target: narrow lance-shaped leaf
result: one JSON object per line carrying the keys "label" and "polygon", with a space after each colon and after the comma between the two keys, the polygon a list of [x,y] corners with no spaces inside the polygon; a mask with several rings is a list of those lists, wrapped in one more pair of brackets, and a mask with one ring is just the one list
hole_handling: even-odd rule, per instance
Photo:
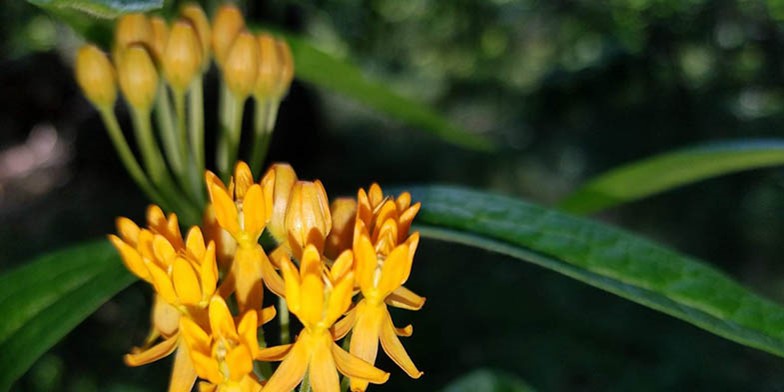
{"label": "narrow lance-shaped leaf", "polygon": [[134,281],[134,277],[126,271],[117,253],[106,240],[77,246],[42,256],[0,277],[0,312],[3,316],[3,321],[0,325],[0,362],[3,368],[0,372],[0,391],[9,390],[13,383],[44,353],[112,296]]}
{"label": "narrow lance-shaped leaf", "polygon": [[562,201],[558,206],[565,211],[582,214],[591,213],[636,200],[685,185],[713,177],[745,170],[781,165],[784,164],[784,139],[770,139],[768,140],[745,140],[703,144],[658,155],[618,167],[596,177],[585,184]]}
{"label": "narrow lance-shaped leaf", "polygon": [[423,203],[416,223],[423,236],[470,245],[509,255],[544,267],[686,321],[713,333],[739,343],[784,357],[784,307],[755,294],[725,274],[704,263],[619,229],[506,197],[462,189],[436,186],[412,189],[413,198]]}
{"label": "narrow lance-shaped leaf", "polygon": [[42,8],[56,11],[69,10],[77,10],[91,15],[95,17],[106,18],[113,18],[123,13],[136,12],[144,12],[158,9],[163,6],[163,0],[29,0],[27,1]]}
{"label": "narrow lance-shaped leaf", "polygon": [[377,110],[412,126],[428,131],[449,142],[466,148],[487,151],[494,148],[487,138],[469,132],[451,123],[426,105],[404,97],[392,91],[389,87],[365,77],[360,69],[343,60],[334,57],[315,48],[303,38],[292,34],[284,34],[291,47],[296,65],[296,77],[324,88],[341,93]]}

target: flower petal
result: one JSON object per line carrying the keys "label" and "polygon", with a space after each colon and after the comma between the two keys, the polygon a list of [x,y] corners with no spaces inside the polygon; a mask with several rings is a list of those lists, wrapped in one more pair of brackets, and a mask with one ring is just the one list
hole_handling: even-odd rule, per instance
{"label": "flower petal", "polygon": [[181,316],[178,310],[173,306],[162,299],[160,295],[155,294],[152,315],[152,320],[154,328],[163,336],[167,338],[178,332],[179,328],[179,320]]}
{"label": "flower petal", "polygon": [[356,322],[354,326],[350,344],[350,353],[371,364],[374,364],[377,356],[379,341],[380,326],[383,315],[383,307],[368,305],[367,301],[363,300],[357,305],[356,312]]}
{"label": "flower petal", "polygon": [[184,317],[180,319],[180,326],[179,328],[182,336],[185,342],[190,348],[192,352],[200,352],[206,355],[210,355],[211,351],[211,336],[209,335],[191,319]]}
{"label": "flower petal", "polygon": [[198,226],[193,226],[189,231],[186,238],[186,248],[191,255],[197,260],[201,260],[204,256],[205,250],[206,252],[204,237],[201,230]]}
{"label": "flower petal", "polygon": [[186,344],[180,344],[177,350],[174,361],[168,391],[171,392],[187,392],[191,391],[197,376],[189,354],[188,348]]}
{"label": "flower petal", "polygon": [[237,327],[237,332],[243,345],[247,347],[250,351],[250,356],[254,357],[259,350],[257,334],[258,327],[257,318],[258,318],[257,311],[247,311],[240,321]]}
{"label": "flower petal", "polygon": [[178,256],[173,263],[172,278],[175,291],[181,303],[188,305],[197,305],[202,299],[201,285],[196,272],[188,261]]}
{"label": "flower petal", "polygon": [[123,358],[126,365],[133,367],[144,365],[158,360],[171,354],[177,347],[179,339],[179,335],[175,335],[143,351],[126,354]]}
{"label": "flower petal", "polygon": [[234,175],[233,177],[235,198],[239,200],[243,198],[248,190],[254,182],[253,176],[249,167],[246,163],[242,161],[238,161],[235,167]]}
{"label": "flower petal", "polygon": [[333,339],[336,340],[342,339],[353,327],[355,323],[356,319],[356,306],[347,312],[343,318],[335,323],[331,331],[333,336]]}
{"label": "flower petal", "polygon": [[140,229],[133,221],[127,218],[123,217],[118,217],[116,220],[116,225],[117,231],[120,237],[126,242],[133,246],[137,243]]}
{"label": "flower petal", "polygon": [[395,333],[399,336],[405,337],[409,337],[412,335],[413,331],[413,326],[410,324],[402,328],[395,328]]}
{"label": "flower petal", "polygon": [[[285,298],[286,294],[285,289],[286,291],[284,280],[275,270],[275,268],[266,254],[262,253],[261,256],[261,264],[262,276],[264,283],[270,291],[281,297]],[[288,256],[284,256],[288,261]]]}
{"label": "flower petal", "polygon": [[240,230],[238,220],[238,213],[234,201],[222,187],[212,184],[210,191],[211,199],[216,218],[220,226],[236,238],[240,235]]}
{"label": "flower petal", "polygon": [[229,378],[233,381],[238,381],[253,371],[252,357],[249,348],[243,345],[239,345],[229,351],[226,356],[225,363],[229,369]]}
{"label": "flower petal", "polygon": [[164,300],[173,305],[179,304],[179,300],[169,275],[157,265],[151,262],[146,262],[145,264],[152,278],[153,285],[156,291]]}
{"label": "flower petal", "polygon": [[212,333],[214,337],[234,338],[238,340],[237,331],[233,318],[223,298],[215,296],[211,300],[209,306],[209,320]]}
{"label": "flower petal", "polygon": [[262,309],[261,312],[259,319],[257,320],[258,326],[265,324],[273,319],[276,315],[276,309],[274,305]]}
{"label": "flower petal", "polygon": [[293,264],[288,258],[281,259],[281,271],[282,271],[285,283],[285,296],[288,308],[295,314],[299,313],[301,306],[301,297],[300,278],[295,266]]}
{"label": "flower petal", "polygon": [[205,299],[215,293],[218,277],[218,272],[216,258],[215,246],[214,242],[210,242],[201,261],[199,276],[201,284],[202,294],[202,299]]}
{"label": "flower petal", "polygon": [[391,306],[403,309],[416,311],[421,309],[426,301],[426,297],[421,297],[405,287],[404,285],[395,290],[386,298],[385,302]]}
{"label": "flower petal", "polygon": [[349,271],[346,275],[336,282],[328,298],[326,313],[324,316],[324,320],[326,324],[331,325],[343,314],[345,313],[351,304],[354,290],[354,275],[353,271]]}
{"label": "flower petal", "polygon": [[313,245],[308,245],[303,254],[300,270],[301,278],[301,288],[300,311],[297,315],[305,325],[309,324],[314,325],[321,321],[323,317],[324,305],[324,284],[321,274],[323,264],[320,258],[320,254]]}
{"label": "flower petal", "polygon": [[139,252],[121,239],[114,235],[109,235],[108,238],[120,254],[123,261],[126,267],[130,271],[135,275],[144,280],[150,282],[152,280],[149,272],[145,265]]}
{"label": "flower petal", "polygon": [[[354,262],[356,273],[356,280],[360,288],[366,293],[374,288],[374,274],[378,264],[377,255],[369,238],[362,222],[358,220],[356,224],[355,239],[353,248],[354,254]],[[357,236],[356,232],[363,232]]]}
{"label": "flower petal", "polygon": [[340,392],[340,386],[336,366],[330,348],[332,341],[327,337],[323,344],[319,344],[315,347],[315,351],[310,362],[309,370],[309,374],[311,385],[313,392]]}
{"label": "flower petal", "polygon": [[354,378],[363,379],[375,384],[381,384],[386,382],[389,377],[389,373],[383,371],[347,352],[333,342],[331,349],[337,369],[343,374],[349,377]]}
{"label": "flower petal", "polygon": [[274,361],[279,361],[285,358],[291,350],[294,344],[287,344],[283,345],[276,346],[260,349],[254,359],[267,362]]}
{"label": "flower petal", "polygon": [[341,253],[333,263],[330,269],[330,279],[334,282],[338,281],[350,271],[353,266],[353,253],[349,248]]}
{"label": "flower petal", "polygon": [[265,390],[274,392],[279,391],[291,391],[302,381],[310,359],[306,346],[298,341],[294,344],[289,353],[265,385]]}
{"label": "flower petal", "polygon": [[159,265],[167,267],[170,266],[177,254],[174,248],[167,238],[159,234],[156,234],[153,239],[152,245],[155,258],[159,263]]}
{"label": "flower petal", "polygon": [[249,249],[241,247],[237,249],[232,267],[236,281],[236,290],[235,294],[240,310],[243,311],[250,309],[260,309],[262,305],[263,293],[261,262],[263,251],[259,244]]}
{"label": "flower petal", "polygon": [[381,323],[380,337],[381,345],[388,356],[412,378],[419,378],[424,373],[418,370],[405,350],[397,336],[389,313],[385,309],[383,319]]}
{"label": "flower petal", "polygon": [[385,260],[381,270],[381,275],[378,284],[378,290],[383,298],[402,285],[403,281],[407,278],[410,273],[412,262],[407,244],[403,244],[395,247]]}
{"label": "flower petal", "polygon": [[242,202],[243,212],[243,231],[247,233],[254,242],[260,236],[269,218],[269,213],[266,209],[263,191],[261,187],[257,184],[253,184],[248,189]]}

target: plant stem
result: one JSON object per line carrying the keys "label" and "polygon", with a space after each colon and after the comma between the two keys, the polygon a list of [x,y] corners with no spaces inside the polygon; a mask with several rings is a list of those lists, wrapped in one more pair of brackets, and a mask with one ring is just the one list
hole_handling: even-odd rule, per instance
{"label": "plant stem", "polygon": [[288,308],[285,299],[279,297],[279,309],[278,314],[280,326],[280,332],[281,344],[288,344],[290,341],[290,317]]}
{"label": "plant stem", "polygon": [[172,113],[171,101],[164,82],[161,82],[159,88],[155,111],[156,119],[166,155],[175,175],[181,176],[185,167],[184,158],[177,146],[177,141],[173,122]]}
{"label": "plant stem", "polygon": [[230,94],[227,106],[230,113],[230,123],[229,123],[227,144],[226,167],[227,173],[229,173],[236,162],[239,151],[240,140],[241,136],[244,105],[244,100]]}
{"label": "plant stem", "polygon": [[130,149],[124,136],[114,113],[110,105],[99,109],[100,114],[112,142],[123,164],[131,177],[147,196],[152,201],[162,206],[167,209],[171,210],[171,206],[167,204],[163,198],[152,185]]}
{"label": "plant stem", "polygon": [[216,157],[216,165],[222,180],[227,181],[231,171],[228,160],[228,155],[230,132],[230,121],[231,115],[229,106],[229,102],[232,98],[231,94],[226,84],[221,81],[219,101],[219,133]]}
{"label": "plant stem", "polygon": [[254,97],[255,107],[253,143],[250,162],[250,166],[253,172],[258,173],[262,173],[261,166],[263,165],[269,142],[269,133],[267,130],[268,117],[270,113],[268,101],[259,97]]}
{"label": "plant stem", "polygon": [[204,113],[203,90],[203,82],[201,78],[197,77],[191,87],[190,92],[189,114],[190,122],[190,143],[196,175],[196,185],[195,194],[198,203],[204,204],[204,194],[201,180],[205,170],[204,131]]}
{"label": "plant stem", "polygon": [[306,371],[304,375],[303,379],[300,385],[299,392],[310,392],[311,388],[309,378],[309,371]]}

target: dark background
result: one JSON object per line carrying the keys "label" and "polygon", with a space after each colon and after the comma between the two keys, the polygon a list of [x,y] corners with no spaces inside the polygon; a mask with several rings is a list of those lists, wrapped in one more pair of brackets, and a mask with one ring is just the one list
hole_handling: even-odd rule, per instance
{"label": "dark background", "polygon": [[[303,179],[321,178],[331,196],[348,195],[376,180],[384,186],[426,183],[447,183],[485,189],[551,205],[590,177],[623,163],[700,141],[781,135],[784,116],[784,7],[777,1],[623,0],[604,1],[426,0],[396,1],[316,0],[296,2],[249,2],[245,7],[250,21],[307,35],[321,49],[359,65],[367,75],[387,83],[397,92],[432,105],[454,122],[494,140],[501,148],[490,155],[458,148],[371,110],[351,99],[297,81],[282,106],[270,161],[290,161]],[[523,262],[479,250],[423,240],[408,286],[429,299],[421,312],[396,312],[397,323],[413,322],[416,334],[403,343],[425,375],[414,382],[387,360],[379,365],[393,374],[390,383],[370,390],[436,390],[475,368],[495,369],[522,378],[539,390],[784,390],[784,362],[779,358],[729,342],[680,321]],[[0,272],[36,255],[113,232],[113,218],[121,214],[141,222],[146,202],[123,170],[94,111],[81,96],[72,77],[72,60],[80,39],[45,12],[20,0],[0,3]],[[784,302],[784,171],[767,169],[720,177],[610,210],[596,216],[708,261],[768,297]],[[163,390],[170,367],[167,361],[133,369],[124,367],[120,356],[143,339],[148,324],[149,288],[140,283],[120,293],[46,354],[16,386],[17,390],[116,391]],[[208,76],[208,108],[215,107],[215,71]],[[127,123],[127,114],[120,104],[120,118]]]}

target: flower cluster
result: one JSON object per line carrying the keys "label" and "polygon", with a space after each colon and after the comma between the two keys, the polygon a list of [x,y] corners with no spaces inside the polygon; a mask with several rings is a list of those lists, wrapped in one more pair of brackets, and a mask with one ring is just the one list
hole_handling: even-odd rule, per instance
{"label": "flower cluster", "polygon": [[[316,391],[340,391],[339,373],[345,376],[352,391],[365,391],[370,383],[385,383],[390,374],[375,367],[379,344],[390,358],[414,379],[422,376],[400,343],[399,336],[410,336],[413,327],[395,328],[387,306],[418,311],[426,300],[405,288],[419,239],[418,233],[408,233],[419,207],[406,192],[395,198],[384,195],[378,184],[358,191],[356,198],[339,198],[330,205],[322,183],[299,180],[290,165],[275,163],[257,183],[248,165],[240,161],[226,184],[208,170],[205,177],[209,199],[202,228],[192,227],[183,240],[176,214],[165,215],[157,205],[148,208],[146,229],[125,218],[117,219],[118,235],[109,236],[129,270],[155,289],[151,331],[145,343],[124,357],[129,366],[139,366],[176,352],[169,391],[189,391],[198,376],[201,391],[291,391],[301,383]],[[281,344],[265,348],[264,324],[274,319],[280,320]],[[302,325],[293,343],[288,343],[289,311]],[[263,308],[265,291],[279,297],[279,306]],[[259,243],[265,229],[275,241],[266,251]],[[280,363],[273,373],[270,361]],[[344,338],[343,348],[336,342]]]}
{"label": "flower cluster", "polygon": [[[218,117],[220,124],[216,146],[216,165],[222,178],[227,179],[240,151],[243,114],[246,100],[251,98],[255,102],[254,130],[249,150],[251,166],[260,171],[266,154],[280,103],[291,85],[294,69],[292,53],[286,42],[267,33],[253,33],[248,30],[242,15],[236,6],[229,4],[219,7],[211,21],[199,6],[193,3],[182,6],[179,18],[169,22],[161,17],[135,13],[123,15],[117,22],[111,51],[111,59],[95,45],[85,45],[77,52],[75,68],[77,80],[86,97],[98,110],[120,158],[131,176],[151,200],[169,210],[177,211],[185,221],[196,223],[205,200],[201,173],[206,169],[203,79],[213,60],[221,75]],[[124,135],[114,111],[119,89],[128,107],[141,163],[136,158]]]}

